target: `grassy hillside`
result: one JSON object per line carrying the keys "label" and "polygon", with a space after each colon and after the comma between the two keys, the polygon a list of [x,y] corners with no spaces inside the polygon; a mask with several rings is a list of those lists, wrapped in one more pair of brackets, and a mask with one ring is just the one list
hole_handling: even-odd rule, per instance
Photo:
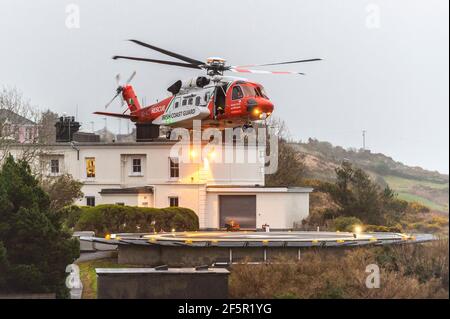
{"label": "grassy hillside", "polygon": [[436,172],[425,170],[419,167],[413,167],[405,165],[383,154],[377,153],[373,153],[368,150],[345,149],[339,146],[334,146],[329,143],[311,139],[306,143],[291,143],[292,146],[303,154],[308,177],[331,181],[335,178],[334,169],[344,161],[348,161],[357,166],[362,168],[371,176],[373,180],[383,186],[389,186],[398,193],[399,197],[408,201],[417,201],[427,206],[437,212],[449,213],[449,176]]}

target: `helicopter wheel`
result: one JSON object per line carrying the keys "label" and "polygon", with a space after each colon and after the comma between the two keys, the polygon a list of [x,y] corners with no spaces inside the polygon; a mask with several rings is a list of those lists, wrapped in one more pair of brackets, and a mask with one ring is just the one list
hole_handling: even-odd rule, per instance
{"label": "helicopter wheel", "polygon": [[253,125],[250,123],[246,124],[245,123],[242,127],[242,129],[244,132],[248,130],[249,128],[253,128]]}

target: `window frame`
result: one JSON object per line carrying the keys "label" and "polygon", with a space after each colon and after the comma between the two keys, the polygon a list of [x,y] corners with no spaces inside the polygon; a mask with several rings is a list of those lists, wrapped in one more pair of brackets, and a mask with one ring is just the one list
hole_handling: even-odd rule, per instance
{"label": "window frame", "polygon": [[[245,95],[244,96],[244,91],[240,85],[235,85],[234,87],[233,85],[231,97],[233,101],[243,99]],[[239,90],[241,95],[239,96],[241,97],[235,97],[235,89],[238,89]]]}
{"label": "window frame", "polygon": [[[131,174],[134,175],[142,175],[142,158],[136,157],[135,157],[131,159]],[[135,164],[135,161],[139,161],[139,164]],[[137,168],[138,168],[138,170],[134,170]]]}
{"label": "window frame", "polygon": [[179,197],[177,196],[170,196],[168,197],[169,203],[169,207],[179,207]]}
{"label": "window frame", "polygon": [[172,179],[179,179],[180,177],[180,171],[179,158],[175,157],[169,157],[169,178]]}
{"label": "window frame", "polygon": [[[86,200],[86,206],[93,207],[95,207],[96,203],[96,199],[95,196],[85,196]],[[89,202],[92,201],[92,203]]]}
{"label": "window frame", "polygon": [[[50,159],[50,173],[54,175],[60,174],[60,168],[59,159]],[[55,166],[52,164],[56,163],[57,165]],[[56,166],[56,171],[54,171],[54,169]]]}
{"label": "window frame", "polygon": [[[96,161],[95,157],[86,157],[85,160],[86,169],[85,167],[86,178],[87,178],[91,179],[96,178],[96,166],[95,161]],[[93,163],[93,173],[90,174],[88,170],[89,166],[88,165],[88,161],[92,161]]]}

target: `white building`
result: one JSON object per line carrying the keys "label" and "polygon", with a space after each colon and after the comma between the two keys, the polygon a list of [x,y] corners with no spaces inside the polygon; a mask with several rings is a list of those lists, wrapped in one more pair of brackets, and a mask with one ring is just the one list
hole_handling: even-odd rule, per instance
{"label": "white building", "polygon": [[[263,224],[267,224],[273,229],[289,229],[309,215],[309,194],[312,188],[272,188],[264,187],[264,164],[257,161],[231,164],[217,163],[212,158],[196,163],[184,163],[179,158],[171,157],[171,149],[175,142],[161,141],[137,143],[98,143],[57,143],[45,147],[44,154],[39,157],[39,164],[47,175],[70,174],[84,184],[83,188],[84,198],[78,201],[77,205],[119,204],[144,207],[158,207],[178,206],[190,208],[198,214],[201,229],[216,229],[224,227],[225,222],[233,220],[239,223],[242,228],[261,228]],[[221,149],[212,155],[221,155]]]}

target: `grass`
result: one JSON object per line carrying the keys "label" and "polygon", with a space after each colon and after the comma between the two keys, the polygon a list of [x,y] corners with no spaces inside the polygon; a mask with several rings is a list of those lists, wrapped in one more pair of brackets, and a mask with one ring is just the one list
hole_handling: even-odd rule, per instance
{"label": "grass", "polygon": [[417,202],[426,206],[432,210],[434,210],[444,212],[448,212],[448,206],[446,206],[440,205],[430,200],[420,196],[413,194],[405,192],[399,192],[398,195],[399,198],[405,200],[409,202]]}
{"label": "grass", "polygon": [[98,268],[135,268],[141,266],[133,265],[123,265],[117,263],[117,258],[106,258],[104,259],[94,260],[77,263],[80,269],[80,275],[83,286],[83,290],[82,299],[96,299],[97,295],[97,278],[95,269]]}
{"label": "grass", "polygon": [[443,205],[427,198],[414,194],[413,189],[414,186],[421,186],[425,187],[430,188],[437,191],[441,191],[449,187],[449,183],[438,183],[404,178],[390,175],[388,176],[383,176],[383,178],[387,183],[394,191],[398,193],[399,198],[411,202],[417,202],[422,204],[428,207],[433,210],[444,212],[448,212],[448,205]]}
{"label": "grass", "polygon": [[[230,298],[267,298],[334,299],[346,298],[359,299],[381,298],[385,299],[438,298],[448,299],[449,295],[448,267],[449,253],[448,239],[420,245],[407,245],[365,248],[356,248],[345,252],[341,251],[342,256],[324,250],[308,251],[302,254],[302,260],[298,262],[280,259],[280,263],[253,265],[245,264],[232,266],[229,285],[230,291]],[[366,267],[374,263],[380,267],[380,287],[375,289],[368,289],[365,283],[367,278]]]}
{"label": "grass", "polygon": [[437,183],[426,181],[422,181],[413,179],[409,179],[390,175],[388,176],[383,176],[384,180],[394,189],[398,191],[407,190],[416,185],[420,185],[426,187],[428,187],[434,189],[444,189],[449,187],[449,183]]}

